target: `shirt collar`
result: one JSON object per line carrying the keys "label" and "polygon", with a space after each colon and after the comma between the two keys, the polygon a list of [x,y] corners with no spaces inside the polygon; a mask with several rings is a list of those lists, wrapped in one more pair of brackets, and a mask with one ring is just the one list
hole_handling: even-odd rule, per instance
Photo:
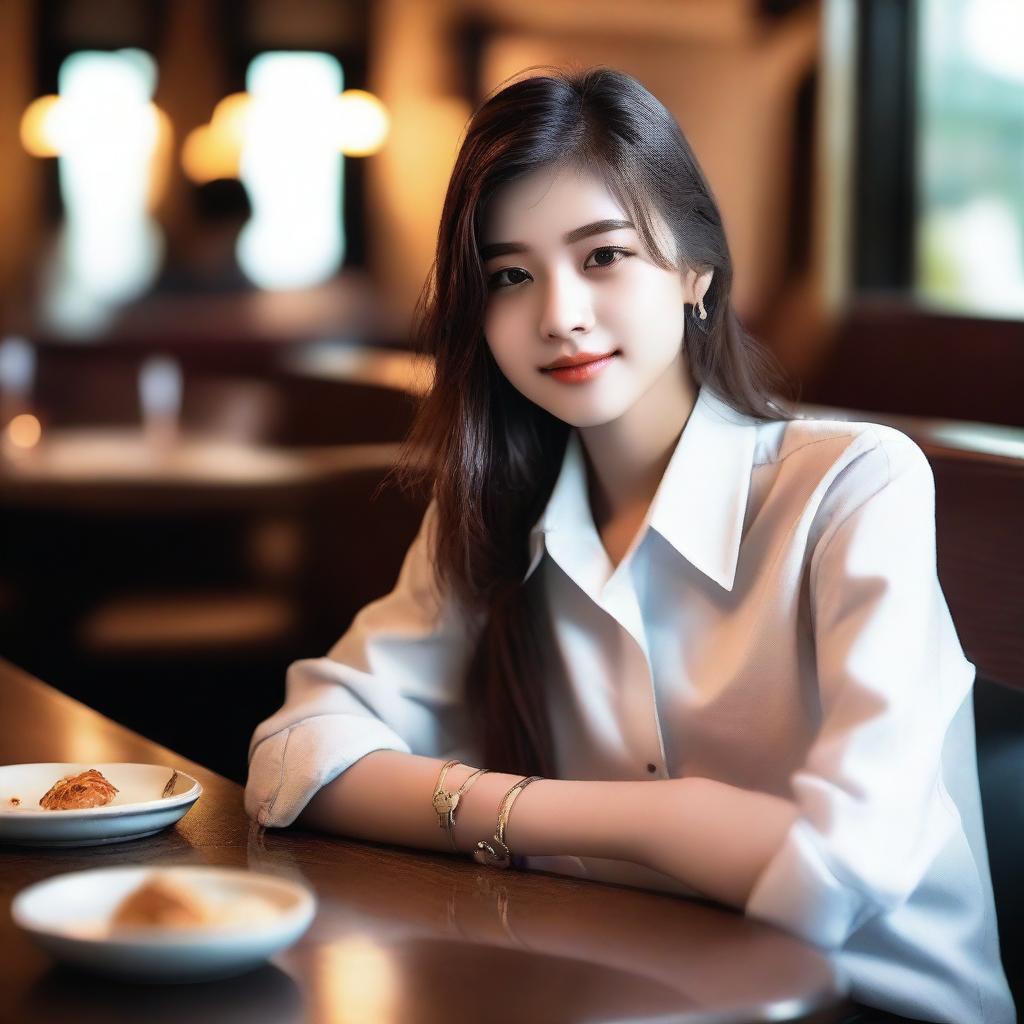
{"label": "shirt collar", "polygon": [[[746,509],[756,438],[756,420],[732,408],[703,384],[650,507],[646,521],[690,563],[729,592],[733,587]],[[546,535],[555,531],[596,532],[588,500],[585,458],[578,430],[571,431],[562,466],[546,508],[531,531],[531,562],[523,581],[531,575],[543,557]]]}

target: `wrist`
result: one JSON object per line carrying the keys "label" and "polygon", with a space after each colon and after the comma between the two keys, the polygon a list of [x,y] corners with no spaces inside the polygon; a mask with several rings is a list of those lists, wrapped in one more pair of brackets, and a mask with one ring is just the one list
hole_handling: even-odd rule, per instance
{"label": "wrist", "polygon": [[[523,776],[490,771],[478,777],[470,789],[461,799],[456,816],[454,831],[455,845],[460,853],[472,854],[479,840],[489,841],[495,836],[500,805],[503,797]],[[453,782],[453,788],[457,788],[475,769],[459,766],[460,772]],[[509,823],[510,831],[512,819],[519,808],[517,803]],[[450,779],[454,773],[454,769],[449,774]],[[515,854],[520,853],[513,847]]]}
{"label": "wrist", "polygon": [[[513,805],[506,829],[506,841],[514,856],[585,856],[647,863],[647,851],[643,845],[651,830],[648,823],[656,820],[652,809],[653,783],[557,780],[543,779],[534,782],[521,792]],[[490,841],[496,832],[500,806],[504,795],[524,776],[515,774],[489,773],[480,777],[460,803],[455,826],[456,846],[460,852],[472,854],[479,840]],[[459,782],[473,769],[464,769]]]}
{"label": "wrist", "polygon": [[[549,847],[545,852],[555,855],[570,855],[645,863],[647,856],[646,843],[651,832],[650,823],[657,819],[652,812],[652,784],[647,782],[615,781],[568,781],[552,780],[545,791],[537,794],[529,809],[533,810],[542,798],[545,802],[542,815],[530,817],[526,824],[539,831],[538,840]],[[528,791],[519,801],[525,805],[530,795]],[[529,789],[534,790],[545,784],[537,782]]]}

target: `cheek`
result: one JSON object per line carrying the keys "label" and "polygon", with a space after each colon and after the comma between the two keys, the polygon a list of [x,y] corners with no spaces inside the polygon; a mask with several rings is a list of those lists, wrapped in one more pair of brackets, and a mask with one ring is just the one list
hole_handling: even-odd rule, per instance
{"label": "cheek", "polygon": [[682,342],[685,319],[682,285],[671,275],[639,273],[628,278],[624,274],[615,283],[615,287],[602,292],[600,319],[612,328],[615,334],[634,346],[634,354],[648,355],[656,361],[658,352],[666,347],[677,346]]}
{"label": "cheek", "polygon": [[502,346],[502,339],[504,335],[502,318],[493,307],[488,306],[484,316],[483,329],[486,342],[496,360],[500,361],[499,356]]}
{"label": "cheek", "polygon": [[512,310],[506,305],[496,304],[488,308],[485,314],[483,328],[486,342],[496,363],[506,376],[512,379],[521,374],[525,355],[521,333]]}

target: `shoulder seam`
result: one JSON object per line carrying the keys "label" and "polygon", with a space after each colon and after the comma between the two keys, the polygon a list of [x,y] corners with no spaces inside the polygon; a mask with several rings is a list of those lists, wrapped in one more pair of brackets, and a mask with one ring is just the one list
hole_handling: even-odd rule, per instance
{"label": "shoulder seam", "polygon": [[756,463],[756,465],[775,465],[783,463],[786,459],[807,447],[831,441],[846,439],[854,439],[861,435],[851,433],[838,434],[823,438],[817,438],[807,442],[787,452],[781,458],[773,459],[767,459],[761,462]]}
{"label": "shoulder seam", "polygon": [[875,446],[881,450],[886,460],[887,476],[884,484],[852,509],[840,520],[832,526],[831,535],[818,555],[816,560],[812,583],[812,590],[817,591],[817,579],[821,563],[824,559],[832,543],[844,524],[852,518],[869,501],[877,494],[891,483],[893,479],[892,464],[884,445],[876,436],[877,442]]}

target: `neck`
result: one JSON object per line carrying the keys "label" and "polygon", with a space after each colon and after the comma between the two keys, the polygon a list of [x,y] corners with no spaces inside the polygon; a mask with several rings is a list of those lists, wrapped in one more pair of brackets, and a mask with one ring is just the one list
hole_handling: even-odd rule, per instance
{"label": "neck", "polygon": [[624,415],[610,423],[579,429],[588,464],[588,486],[592,513],[598,528],[617,516],[647,509],[653,499],[675,447],[695,403],[697,389],[690,374],[687,362],[681,352],[673,365]]}

